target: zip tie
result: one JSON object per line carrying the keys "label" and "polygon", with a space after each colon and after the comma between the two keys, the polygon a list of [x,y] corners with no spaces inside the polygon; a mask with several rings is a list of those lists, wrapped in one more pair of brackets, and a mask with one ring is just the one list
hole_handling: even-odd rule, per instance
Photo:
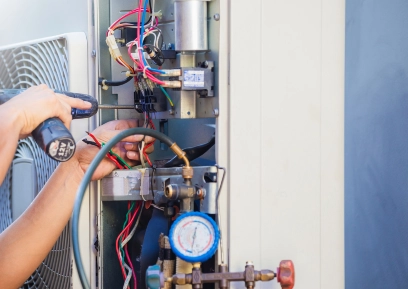
{"label": "zip tie", "polygon": [[146,65],[143,69],[143,74],[144,78],[147,78],[146,73],[146,69],[150,68],[151,67],[147,65],[147,67]]}
{"label": "zip tie", "polygon": [[102,82],[102,89],[104,90],[108,90],[109,87],[106,85],[106,81],[108,80],[104,79]]}
{"label": "zip tie", "polygon": [[132,74],[130,71],[126,71],[126,75],[125,73],[126,77],[132,76],[132,77],[136,76],[136,74]]}

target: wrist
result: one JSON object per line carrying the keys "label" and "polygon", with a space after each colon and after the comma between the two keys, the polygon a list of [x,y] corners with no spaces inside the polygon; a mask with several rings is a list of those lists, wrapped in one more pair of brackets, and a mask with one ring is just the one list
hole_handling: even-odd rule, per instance
{"label": "wrist", "polygon": [[24,125],[24,120],[21,115],[23,112],[19,109],[14,106],[9,104],[9,102],[7,102],[1,105],[0,106],[0,115],[2,115],[3,123],[2,121],[2,126],[7,132],[8,137],[12,134],[14,139],[15,135],[17,139],[18,140]]}
{"label": "wrist", "polygon": [[67,181],[69,178],[69,182],[72,182],[76,184],[79,184],[83,178],[84,174],[84,172],[76,156],[76,153],[72,158],[65,162],[61,162],[59,166],[59,170],[60,169],[68,174],[68,176]]}

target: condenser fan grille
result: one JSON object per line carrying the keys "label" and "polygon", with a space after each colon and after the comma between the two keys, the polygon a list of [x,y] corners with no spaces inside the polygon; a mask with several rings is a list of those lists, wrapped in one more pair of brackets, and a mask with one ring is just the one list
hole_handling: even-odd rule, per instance
{"label": "condenser fan grille", "polygon": [[[62,36],[51,39],[26,44],[0,50],[0,88],[12,88],[21,89],[44,83],[52,88],[65,91],[69,90],[67,39]],[[71,288],[72,276],[72,263],[69,225],[67,225],[50,253],[23,286],[23,288],[47,289],[60,289]],[[34,166],[36,185],[35,193],[39,192],[58,164],[44,153],[31,138],[20,140],[14,161],[21,159],[31,159]],[[0,189],[0,233],[12,223],[12,194],[19,194],[13,191],[13,172],[11,167]],[[20,176],[23,181],[25,176]]]}
{"label": "condenser fan grille", "polygon": [[68,71],[67,52],[65,48],[67,41],[63,38],[42,42],[0,51],[0,67],[5,68],[0,70],[0,84],[1,88],[25,88],[44,83],[55,89],[62,90],[68,90]]}

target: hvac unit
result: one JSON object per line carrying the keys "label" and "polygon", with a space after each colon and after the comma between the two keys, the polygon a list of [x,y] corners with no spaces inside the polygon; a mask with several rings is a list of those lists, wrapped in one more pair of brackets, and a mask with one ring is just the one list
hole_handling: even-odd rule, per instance
{"label": "hvac unit", "polygon": [[[5,47],[0,47],[0,89],[12,88],[21,89],[44,83],[51,88],[64,91],[71,91],[88,93],[87,74],[87,41],[84,33],[70,33],[44,39],[40,39]],[[12,164],[3,183],[0,187],[0,233],[4,230],[16,219],[21,215],[42,188],[55,169],[58,163],[46,155],[37,145],[33,139],[29,137],[20,141]],[[71,247],[69,223],[65,228],[51,251],[42,263],[25,283],[22,288],[52,288],[67,289],[73,286],[74,275]],[[71,132],[77,141],[88,128],[88,120],[76,120],[71,123]],[[88,225],[88,220],[84,221]]]}

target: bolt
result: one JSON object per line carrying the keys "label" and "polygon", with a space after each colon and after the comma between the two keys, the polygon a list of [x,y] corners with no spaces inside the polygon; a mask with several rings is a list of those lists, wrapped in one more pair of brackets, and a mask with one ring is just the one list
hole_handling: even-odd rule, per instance
{"label": "bolt", "polygon": [[96,57],[96,50],[92,50],[91,52],[91,56],[94,57]]}
{"label": "bolt", "polygon": [[171,109],[168,111],[170,115],[174,115],[175,113],[176,112],[172,109]]}
{"label": "bolt", "polygon": [[220,14],[219,13],[215,13],[217,14],[213,14],[215,15],[213,16],[215,21],[219,21],[220,19]]}
{"label": "bolt", "polygon": [[218,116],[219,114],[219,110],[218,109],[214,109],[213,112],[215,116]]}

